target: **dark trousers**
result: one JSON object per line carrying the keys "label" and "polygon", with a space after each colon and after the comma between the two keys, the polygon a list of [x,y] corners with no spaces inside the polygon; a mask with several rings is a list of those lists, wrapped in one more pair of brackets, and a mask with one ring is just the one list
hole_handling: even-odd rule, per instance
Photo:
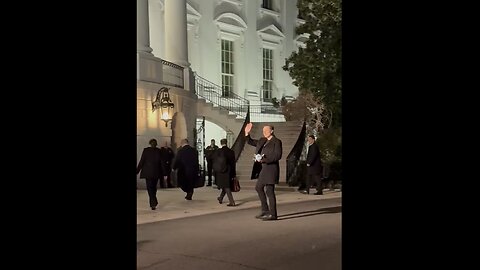
{"label": "dark trousers", "polygon": [[168,167],[166,167],[168,173],[167,174],[167,179],[165,182],[164,177],[163,175],[161,179],[160,180],[160,187],[163,188],[172,188],[174,187],[172,183],[171,174],[171,169],[168,165]]}
{"label": "dark trousers", "polygon": [[185,198],[188,199],[192,199],[192,198],[194,191],[193,187],[191,188],[185,190],[187,191],[185,191],[187,194]]}
{"label": "dark trousers", "polygon": [[220,196],[219,195],[220,201],[223,201],[223,199],[225,195],[226,194],[229,200],[230,205],[231,204],[234,204],[235,202],[233,198],[233,196],[230,188],[222,188],[222,190]]}
{"label": "dark trousers", "polygon": [[212,184],[212,176],[213,164],[213,160],[207,160],[207,169],[208,181],[208,185],[211,186]]}
{"label": "dark trousers", "polygon": [[149,197],[149,201],[150,207],[155,207],[158,205],[158,201],[156,196],[157,190],[157,188],[158,178],[146,178],[146,184],[147,190]]}
{"label": "dark trousers", "polygon": [[[257,191],[259,198],[261,202],[261,210],[263,214],[270,214],[273,216],[277,217],[276,201],[275,190],[275,185],[273,184],[264,184],[257,182],[255,189]],[[267,196],[268,198],[268,205],[267,202]]]}
{"label": "dark trousers", "polygon": [[312,184],[312,182],[315,182],[316,184],[316,190],[320,193],[322,193],[323,188],[322,183],[322,175],[320,174],[311,174],[306,176],[306,185],[305,190],[309,192],[309,190]]}

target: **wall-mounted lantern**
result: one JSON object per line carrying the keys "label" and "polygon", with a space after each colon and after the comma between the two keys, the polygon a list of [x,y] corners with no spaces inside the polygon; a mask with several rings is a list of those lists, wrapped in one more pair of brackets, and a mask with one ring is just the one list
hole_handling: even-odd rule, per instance
{"label": "wall-mounted lantern", "polygon": [[167,127],[169,121],[172,121],[173,114],[174,104],[171,100],[169,94],[169,88],[163,87],[157,92],[156,100],[152,102],[152,112],[153,112],[158,109],[160,109],[161,117],[161,121],[162,119],[165,123],[165,127]]}

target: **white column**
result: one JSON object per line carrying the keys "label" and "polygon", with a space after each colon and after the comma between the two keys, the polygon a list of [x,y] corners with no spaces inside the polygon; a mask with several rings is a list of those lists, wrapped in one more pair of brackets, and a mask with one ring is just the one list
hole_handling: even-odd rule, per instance
{"label": "white column", "polygon": [[[263,79],[262,75],[263,69],[262,60],[263,54],[260,46],[259,39],[257,32],[257,27],[249,27],[245,34],[245,54],[247,57],[245,60],[245,72],[247,80],[246,83],[246,91],[252,91],[258,94],[256,95],[246,95],[245,98],[249,99],[251,105],[256,105],[260,104],[260,97],[261,95],[260,88],[263,83]],[[261,4],[257,1],[245,1],[245,5],[246,21],[247,25],[257,25],[257,15]]]}
{"label": "white column", "polygon": [[164,40],[165,36],[164,29],[164,16],[163,11],[164,13],[163,7],[164,9],[163,3],[159,1],[154,1],[150,0],[148,10],[149,8],[149,31],[150,35],[149,36],[150,43],[149,44],[153,51],[152,52],[154,56],[158,58],[165,59],[164,48],[165,41]]}
{"label": "white column", "polygon": [[148,4],[148,0],[137,0],[137,53],[151,54],[152,50],[149,43],[149,27]]}
{"label": "white column", "polygon": [[188,56],[187,29],[187,23],[186,0],[165,0],[164,6],[165,8],[165,52],[166,60],[185,67],[189,67]]}

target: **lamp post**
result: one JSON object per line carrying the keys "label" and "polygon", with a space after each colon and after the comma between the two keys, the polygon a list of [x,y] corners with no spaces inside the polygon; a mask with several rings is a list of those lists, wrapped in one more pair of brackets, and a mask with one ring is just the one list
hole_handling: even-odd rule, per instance
{"label": "lamp post", "polygon": [[162,87],[157,93],[156,99],[152,103],[152,112],[153,112],[158,109],[160,109],[161,117],[161,121],[162,119],[165,123],[165,127],[169,126],[168,125],[168,122],[172,121],[172,116],[174,107],[174,103],[171,100],[169,94],[169,88],[165,87]]}
{"label": "lamp post", "polygon": [[198,152],[202,152],[203,151],[202,140],[199,138],[198,137],[197,144],[197,150]]}
{"label": "lamp post", "polygon": [[[194,128],[194,138],[195,146],[199,155],[199,160],[201,168],[202,166],[201,172],[203,177],[205,177],[205,157],[204,153],[205,147],[205,116],[203,116],[201,124],[199,128]],[[198,137],[201,132],[202,134],[202,138]]]}

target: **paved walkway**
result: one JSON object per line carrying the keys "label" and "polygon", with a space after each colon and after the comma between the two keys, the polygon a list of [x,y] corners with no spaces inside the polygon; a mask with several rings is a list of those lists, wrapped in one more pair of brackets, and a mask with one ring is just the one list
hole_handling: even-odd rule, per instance
{"label": "paved walkway", "polygon": [[[164,189],[158,189],[157,196],[159,203],[155,211],[150,209],[148,201],[148,195],[146,190],[137,190],[137,225],[165,220],[181,218],[234,210],[250,208],[260,208],[260,203],[256,190],[244,189],[233,194],[237,207],[229,207],[225,205],[229,202],[227,196],[225,196],[223,204],[219,204],[216,198],[219,196],[220,192],[217,188],[208,187],[204,187],[195,189],[192,201],[188,201],[184,198],[186,194],[180,188]],[[337,198],[342,196],[342,192],[338,189],[334,191],[324,190],[324,195],[312,195],[316,191],[312,187],[310,195],[305,195],[295,191],[276,191],[277,203],[278,212],[281,212],[281,204],[310,200],[320,200],[330,198]]]}

